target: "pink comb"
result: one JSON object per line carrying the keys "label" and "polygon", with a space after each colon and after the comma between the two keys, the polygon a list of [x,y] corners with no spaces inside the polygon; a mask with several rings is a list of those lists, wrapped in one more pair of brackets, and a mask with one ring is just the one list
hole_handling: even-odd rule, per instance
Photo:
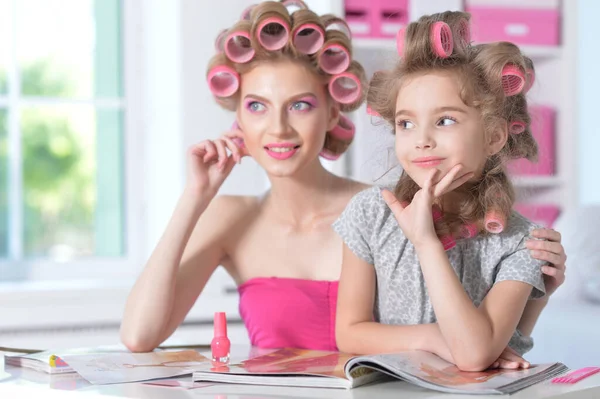
{"label": "pink comb", "polygon": [[586,367],[570,372],[564,376],[555,378],[550,381],[553,383],[573,384],[596,373],[600,372],[600,367]]}

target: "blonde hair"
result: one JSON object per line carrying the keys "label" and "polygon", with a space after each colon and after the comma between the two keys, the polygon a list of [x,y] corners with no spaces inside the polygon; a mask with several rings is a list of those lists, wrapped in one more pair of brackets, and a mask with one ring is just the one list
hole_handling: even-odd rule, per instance
{"label": "blonde hair", "polygon": [[[465,104],[475,108],[480,112],[485,134],[489,135],[498,129],[513,129],[502,149],[487,159],[480,179],[476,182],[466,184],[455,191],[465,194],[457,214],[444,213],[443,219],[435,222],[436,233],[441,237],[450,235],[457,238],[464,237],[464,226],[474,226],[477,232],[498,232],[491,224],[496,221],[503,224],[508,220],[515,198],[514,189],[506,173],[505,163],[512,159],[525,158],[536,161],[538,149],[530,129],[531,118],[528,111],[525,93],[534,76],[533,62],[522,54],[517,45],[507,42],[471,45],[469,37],[469,14],[462,12],[446,12],[423,17],[407,26],[406,30],[400,33],[398,46],[401,59],[393,69],[376,73],[370,83],[367,98],[369,107],[395,128],[395,107],[397,95],[406,80],[427,73],[445,71],[452,73],[459,79],[461,90],[460,95]],[[410,202],[420,187],[404,171],[395,188],[395,193],[400,201]],[[434,25],[446,29],[446,40],[451,31],[451,51],[445,55],[435,50]],[[515,92],[507,92],[511,79],[516,79],[520,85]]]}
{"label": "blonde hair", "polygon": [[[320,61],[325,56],[336,56],[334,51],[341,48],[348,57],[347,64],[341,73],[352,75],[357,78],[359,95],[349,103],[340,103],[331,96],[330,91],[326,90],[327,94],[336,104],[342,112],[350,112],[356,110],[365,101],[367,89],[367,81],[364,69],[360,63],[352,59],[352,49],[349,31],[332,29],[335,25],[346,24],[343,20],[330,14],[319,16],[309,9],[302,1],[297,0],[292,3],[300,9],[290,14],[283,1],[268,1],[257,4],[245,12],[241,20],[218,36],[216,46],[220,51],[210,60],[207,70],[207,75],[216,67],[225,66],[242,75],[262,63],[274,62],[286,60],[302,63],[326,86],[334,79],[342,78],[338,72],[329,73],[324,70]],[[226,38],[236,32],[246,32],[248,37],[241,37],[242,43],[253,55],[249,61],[234,62],[223,51]],[[279,19],[285,27],[289,29],[289,38],[284,46],[276,50],[267,50],[259,39],[261,25],[264,32],[277,35],[283,26],[275,24],[264,25],[269,18]],[[299,50],[294,39],[302,39],[302,34],[296,34],[299,28],[309,24],[323,33],[323,43],[318,48],[310,50],[310,54]],[[331,156],[336,157],[346,151],[352,141],[353,137],[340,137],[327,131],[323,151]],[[215,95],[215,99],[223,108],[233,111],[237,108],[239,101],[239,89],[231,95],[226,97]]]}

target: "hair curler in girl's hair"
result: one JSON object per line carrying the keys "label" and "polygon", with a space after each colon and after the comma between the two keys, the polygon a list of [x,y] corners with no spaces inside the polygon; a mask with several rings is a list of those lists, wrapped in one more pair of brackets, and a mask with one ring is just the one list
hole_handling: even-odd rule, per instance
{"label": "hair curler in girl's hair", "polygon": [[401,58],[403,56],[404,46],[405,37],[406,31],[406,27],[402,27],[404,28],[399,29],[396,36],[396,46],[398,54]]}
{"label": "hair curler in girl's hair", "polygon": [[289,37],[289,32],[291,23],[289,14],[286,8],[282,3],[272,2],[266,2],[258,5],[252,11],[251,19],[255,21],[251,31],[253,39],[254,37],[260,46],[269,51],[276,51],[281,49],[288,43]]}
{"label": "hair curler in girl's hair", "polygon": [[496,233],[494,234],[500,233],[503,231],[506,224],[506,217],[499,212],[491,210],[487,212],[484,220],[486,232],[487,231],[490,233]]}
{"label": "hair curler in girl's hair", "polygon": [[337,125],[328,133],[334,137],[341,140],[350,140],[354,137],[355,133],[355,126],[351,120],[342,114],[340,114],[339,120]]}
{"label": "hair curler in girl's hair", "polygon": [[251,19],[250,15],[251,16],[252,11],[257,5],[258,4],[253,4],[244,9],[240,17],[241,20],[249,20]]}
{"label": "hair curler in girl's hair", "polygon": [[477,234],[479,229],[475,223],[466,223],[461,226],[460,233],[461,238],[462,238],[466,239],[475,237]]}
{"label": "hair curler in girl's hair", "polygon": [[300,10],[304,10],[308,9],[307,5],[301,0],[282,0],[281,3],[285,6],[288,11],[290,15]]}
{"label": "hair curler in girl's hair", "polygon": [[323,46],[325,39],[325,32],[324,27],[320,24],[320,20],[317,14],[309,10],[302,9],[293,13],[294,27],[291,35],[292,37],[292,42],[295,48],[299,53],[311,55],[317,52]]}
{"label": "hair curler in girl's hair", "polygon": [[234,69],[226,65],[218,65],[209,70],[207,78],[209,88],[213,94],[218,97],[228,97],[234,94],[238,90],[240,82],[240,76]]}
{"label": "hair curler in girl's hair", "polygon": [[224,43],[224,51],[226,55],[232,62],[241,63],[245,63],[251,60],[255,56],[255,51],[251,44],[250,37],[250,33],[251,23],[248,21],[239,21],[230,29],[230,33],[226,37]]}
{"label": "hair curler in girl's hair", "polygon": [[455,39],[460,40],[460,47],[464,47],[468,46],[471,42],[471,36],[470,25],[469,21],[465,18],[462,18],[459,23],[458,28],[458,37]]}
{"label": "hair curler in girl's hair", "polygon": [[456,242],[454,238],[450,235],[445,235],[441,237],[438,237],[443,245],[444,250],[447,251],[455,247],[456,246]]}
{"label": "hair curler in girl's hair", "polygon": [[351,60],[351,54],[349,49],[347,46],[349,39],[340,31],[331,30],[326,32],[325,41],[323,46],[317,54],[317,62],[319,67],[325,72],[332,75],[338,74],[344,72],[349,67]]}
{"label": "hair curler in girl's hair", "polygon": [[443,214],[442,211],[439,206],[434,204],[432,207],[432,218],[434,223],[440,222],[443,218]]}
{"label": "hair curler in girl's hair", "polygon": [[527,82],[523,90],[524,90],[524,93],[526,93],[530,90],[533,85],[535,81],[535,71],[532,69],[527,69],[526,72],[526,76]]}
{"label": "hair curler in girl's hair", "polygon": [[352,73],[344,72],[345,73],[338,74],[332,77],[328,86],[331,97],[337,102],[343,104],[350,104],[356,102],[362,96],[362,91],[360,79]]}
{"label": "hair curler in girl's hair", "polygon": [[526,125],[524,122],[520,121],[512,121],[509,126],[509,133],[514,134],[519,134],[523,133],[526,129]]}
{"label": "hair curler in girl's hair", "polygon": [[512,96],[521,93],[525,86],[525,77],[523,73],[520,68],[513,64],[506,64],[502,70],[502,87],[504,92],[506,96]]}
{"label": "hair curler in girl's hair", "polygon": [[332,14],[327,14],[322,16],[321,17],[321,21],[325,28],[326,32],[331,31],[337,31],[343,33],[350,41],[352,37],[351,31],[346,21]]}
{"label": "hair curler in girl's hair", "polygon": [[215,41],[215,49],[217,53],[223,52],[224,51],[224,47],[225,39],[227,35],[228,31],[228,29],[223,29],[218,35]]}
{"label": "hair curler in girl's hair", "polygon": [[437,21],[432,24],[431,29],[430,38],[432,49],[435,55],[441,58],[447,58],[452,54],[454,43],[451,29],[447,23],[441,21]]}

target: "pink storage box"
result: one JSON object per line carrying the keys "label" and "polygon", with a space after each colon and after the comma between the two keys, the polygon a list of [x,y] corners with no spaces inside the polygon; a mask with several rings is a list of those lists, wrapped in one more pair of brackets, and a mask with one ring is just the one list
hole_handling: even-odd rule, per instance
{"label": "pink storage box", "polygon": [[345,18],[354,37],[391,38],[395,38],[397,32],[409,22],[409,17],[408,0],[345,0]]}
{"label": "pink storage box", "polygon": [[551,228],[558,217],[560,213],[559,207],[552,205],[548,205],[528,204],[523,203],[519,204],[515,204],[514,209],[522,215],[534,223],[541,225],[548,228]]}
{"label": "pink storage box", "polygon": [[558,8],[543,9],[539,8],[535,9],[496,7],[468,6],[465,10],[471,14],[472,27],[471,31],[473,41],[479,42],[509,41],[519,45],[540,45],[555,46],[560,43],[560,13]]}
{"label": "pink storage box", "polygon": [[553,108],[545,106],[531,106],[530,108],[532,133],[538,144],[538,159],[537,163],[532,162],[525,159],[514,160],[508,163],[508,171],[513,175],[519,176],[528,175],[554,175],[556,162],[555,147],[555,132],[556,114]]}

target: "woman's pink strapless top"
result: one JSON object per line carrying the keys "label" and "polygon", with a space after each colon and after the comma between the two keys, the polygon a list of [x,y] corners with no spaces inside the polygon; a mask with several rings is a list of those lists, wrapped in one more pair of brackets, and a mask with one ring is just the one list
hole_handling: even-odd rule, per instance
{"label": "woman's pink strapless top", "polygon": [[282,348],[287,347],[336,351],[335,332],[335,317],[338,287],[338,281],[319,281],[289,278],[272,278],[253,278],[238,287],[240,296],[239,311],[250,337],[251,344],[258,347],[269,348]]}

